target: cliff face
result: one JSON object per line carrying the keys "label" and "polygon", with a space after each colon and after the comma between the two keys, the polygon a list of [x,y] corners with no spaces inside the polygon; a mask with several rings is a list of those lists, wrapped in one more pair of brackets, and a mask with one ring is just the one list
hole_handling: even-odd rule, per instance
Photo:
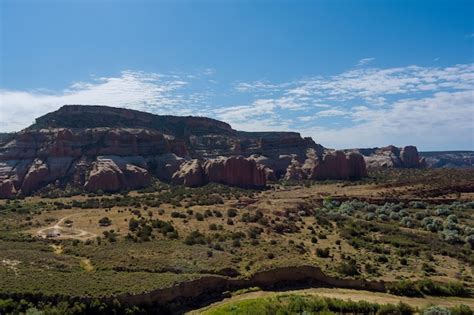
{"label": "cliff face", "polygon": [[421,152],[420,155],[426,160],[427,167],[432,168],[474,168],[474,151],[440,151],[436,152]]}
{"label": "cliff face", "polygon": [[303,138],[296,132],[242,132],[234,130],[226,123],[203,117],[160,116],[137,111],[101,106],[68,105],[37,119],[36,123],[22,131],[4,138],[0,145],[0,197],[5,198],[18,194],[27,195],[51,183],[60,187],[69,184],[91,191],[101,190],[108,191],[146,187],[154,177],[167,181],[193,186],[214,182],[245,187],[264,187],[267,179],[273,180],[285,175],[293,160],[299,160],[302,164],[307,159],[319,161],[319,171],[307,178],[358,178],[366,175],[364,163],[363,170],[359,159],[353,157],[358,154],[338,156],[339,162],[329,162],[331,158],[324,157],[326,149],[309,138]]}
{"label": "cliff face", "polygon": [[420,156],[416,147],[414,146],[407,146],[399,148],[392,145],[388,145],[390,146],[379,148],[354,149],[347,151],[359,153],[363,156],[368,168],[376,168],[380,167],[389,168],[425,168],[426,164],[425,159]]}

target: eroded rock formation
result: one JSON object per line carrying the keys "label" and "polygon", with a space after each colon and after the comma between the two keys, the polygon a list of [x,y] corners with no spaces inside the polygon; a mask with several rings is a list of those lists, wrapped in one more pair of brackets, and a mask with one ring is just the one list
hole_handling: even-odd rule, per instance
{"label": "eroded rock formation", "polygon": [[192,187],[201,186],[209,182],[220,183],[235,186],[251,188],[262,187],[266,186],[266,178],[267,174],[264,167],[256,163],[253,159],[245,158],[241,156],[234,156],[230,157],[222,157],[200,161],[195,159],[182,164],[179,170],[174,173],[172,179],[173,183]]}
{"label": "eroded rock formation", "polygon": [[342,180],[355,179],[359,179],[367,176],[367,172],[364,160],[360,154],[351,152],[352,153],[347,154],[342,151],[336,151],[332,152],[328,152],[322,156],[313,155],[309,155],[302,165],[297,159],[293,159],[288,167],[285,175],[285,179],[290,180],[299,180],[304,179],[315,180],[338,179]]}
{"label": "eroded rock formation", "polygon": [[426,167],[425,159],[420,157],[417,148],[414,146],[407,146],[400,148],[390,145],[389,146],[380,148],[358,149],[347,150],[347,152],[353,152],[362,154],[368,168],[376,168],[380,167],[387,168],[422,168]]}
{"label": "eroded rock formation", "polygon": [[[356,178],[366,176],[362,157],[356,153],[351,154],[331,153],[310,138],[303,138],[296,132],[243,132],[234,130],[226,123],[203,117],[160,116],[131,110],[100,106],[68,105],[37,119],[35,124],[17,133],[3,137],[0,146],[0,198],[9,198],[17,194],[26,195],[31,194],[47,185],[62,187],[69,185],[80,187],[87,191],[116,191],[146,187],[151,183],[153,177],[168,182],[190,186],[198,186],[211,182],[247,187],[264,187],[267,180],[277,180],[287,175],[293,179]],[[403,151],[403,160],[413,165],[412,149]]]}

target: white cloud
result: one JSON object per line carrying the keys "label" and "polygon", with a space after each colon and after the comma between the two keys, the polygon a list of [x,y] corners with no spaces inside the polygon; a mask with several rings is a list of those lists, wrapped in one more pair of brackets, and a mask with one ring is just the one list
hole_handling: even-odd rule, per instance
{"label": "white cloud", "polygon": [[304,116],[299,117],[299,120],[306,122],[312,121],[321,118],[329,117],[348,116],[349,112],[343,110],[335,109],[328,109],[330,110],[325,110],[317,112],[314,115]]}
{"label": "white cloud", "polygon": [[370,63],[374,60],[376,59],[374,58],[370,57],[372,58],[366,58],[360,59],[356,65],[357,66],[362,66],[366,65]]}
{"label": "white cloud", "polygon": [[[351,115],[356,124],[352,126],[340,128],[329,128],[313,127],[301,131],[307,135],[313,136],[316,141],[330,147],[342,148],[357,147],[372,147],[387,144],[403,145],[412,144],[418,145],[423,149],[427,150],[444,148],[445,149],[474,149],[474,105],[474,96],[472,91],[461,91],[459,92],[444,92],[436,93],[430,97],[413,100],[405,100],[397,102],[387,109],[373,109],[363,106],[353,108]],[[466,143],[470,143],[470,147],[466,147]]]}
{"label": "white cloud", "polygon": [[[285,117],[289,120],[291,129],[302,132],[329,147],[361,147],[386,145],[391,143],[401,145],[412,143],[426,149],[474,149],[474,119],[473,115],[474,101],[474,64],[458,64],[444,68],[412,66],[385,69],[367,68],[351,70],[329,77],[313,77],[272,86],[270,82],[265,86],[281,87],[279,93],[274,92],[274,99],[276,103],[285,97],[291,97],[292,101],[305,115],[299,114],[292,119],[287,118],[292,114],[279,107],[273,107],[268,114],[268,119],[275,122],[276,117]],[[321,117],[331,118],[329,123],[321,124]],[[327,106],[327,110],[318,110],[322,106]]]}
{"label": "white cloud", "polygon": [[391,144],[399,145],[414,144],[424,149],[474,149],[474,64],[459,64],[448,67],[422,67],[414,65],[387,69],[369,68],[354,69],[332,76],[317,76],[281,83],[262,81],[234,84],[218,92],[224,96],[242,92],[249,102],[225,107],[211,105],[217,85],[209,83],[209,77],[216,71],[208,68],[197,74],[175,74],[169,75],[131,71],[125,71],[115,77],[103,77],[86,82],[76,82],[61,92],[0,90],[0,131],[14,131],[28,126],[37,117],[54,110],[64,104],[97,104],[124,107],[162,114],[210,116],[230,123],[234,129],[252,131],[287,130],[298,131],[329,147],[367,147]]}
{"label": "white cloud", "polygon": [[186,94],[182,91],[188,88],[189,82],[183,79],[178,75],[168,75],[131,71],[124,71],[117,77],[102,77],[89,82],[78,82],[74,83],[66,89],[58,93],[48,93],[40,91],[30,91],[0,90],[0,123],[2,131],[16,131],[26,127],[32,123],[35,118],[54,110],[65,104],[107,105],[141,110],[158,113],[188,114],[192,112],[196,114],[199,110],[195,108],[203,103],[210,96],[205,93],[188,91]]}

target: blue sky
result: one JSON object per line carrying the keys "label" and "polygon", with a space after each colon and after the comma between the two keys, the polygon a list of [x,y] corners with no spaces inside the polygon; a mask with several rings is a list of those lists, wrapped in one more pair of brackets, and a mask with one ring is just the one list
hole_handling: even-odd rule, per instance
{"label": "blue sky", "polygon": [[0,110],[0,131],[20,130],[30,124],[36,117],[67,103],[100,104],[132,108],[163,114],[208,116],[227,121],[238,130],[295,130],[328,147],[340,148],[414,144],[425,150],[474,149],[474,1],[158,1],[18,1],[0,0],[1,19]]}

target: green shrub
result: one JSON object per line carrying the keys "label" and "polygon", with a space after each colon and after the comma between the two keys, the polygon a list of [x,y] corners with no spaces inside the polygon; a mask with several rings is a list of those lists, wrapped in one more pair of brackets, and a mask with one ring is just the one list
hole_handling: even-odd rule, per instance
{"label": "green shrub", "polygon": [[184,243],[187,245],[203,244],[202,245],[206,244],[206,241],[204,235],[198,231],[193,231],[185,238]]}
{"label": "green shrub", "polygon": [[355,276],[360,274],[355,260],[352,259],[347,262],[343,262],[337,267],[337,271],[342,274],[348,276]]}
{"label": "green shrub", "polygon": [[102,218],[98,221],[100,226],[104,227],[109,226],[113,223],[112,222],[108,217],[104,217]]}
{"label": "green shrub", "polygon": [[330,249],[328,248],[323,249],[321,248],[317,248],[316,251],[316,255],[319,257],[324,258],[328,258],[330,255]]}

